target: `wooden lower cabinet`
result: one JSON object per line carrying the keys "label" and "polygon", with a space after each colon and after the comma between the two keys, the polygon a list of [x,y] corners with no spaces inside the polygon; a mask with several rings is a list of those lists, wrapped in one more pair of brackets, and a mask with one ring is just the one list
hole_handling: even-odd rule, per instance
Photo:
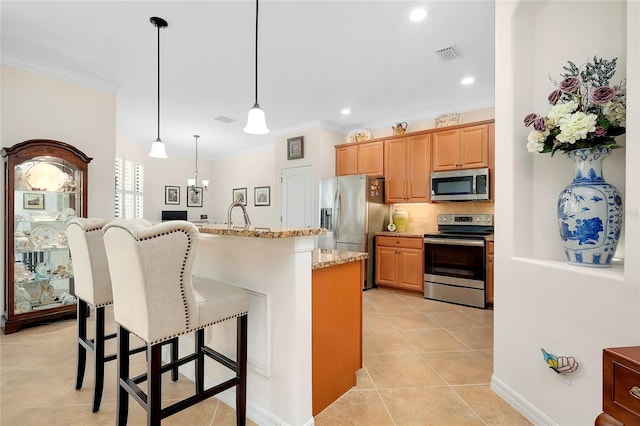
{"label": "wooden lower cabinet", "polygon": [[312,270],[312,410],[314,417],[356,384],[356,373],[362,366],[362,285],[364,261],[356,261],[345,264]]}
{"label": "wooden lower cabinet", "polygon": [[486,304],[494,304],[494,241],[487,241],[486,244],[486,294]]}
{"label": "wooden lower cabinet", "polygon": [[595,420],[595,426],[609,426],[640,425],[640,346],[631,347],[609,348],[603,350],[603,393],[602,397],[603,411]]}
{"label": "wooden lower cabinet", "polygon": [[412,291],[423,292],[424,288],[424,279],[423,238],[404,237],[376,236],[376,284],[389,287],[393,287]]}

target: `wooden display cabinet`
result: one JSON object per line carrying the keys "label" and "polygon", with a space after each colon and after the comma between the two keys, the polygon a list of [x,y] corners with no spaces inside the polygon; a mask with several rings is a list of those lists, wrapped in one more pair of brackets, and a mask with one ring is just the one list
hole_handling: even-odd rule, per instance
{"label": "wooden display cabinet", "polygon": [[4,227],[5,243],[4,294],[2,318],[2,329],[5,334],[16,332],[27,324],[75,316],[76,308],[73,285],[73,269],[65,234],[67,221],[77,216],[86,217],[87,205],[87,174],[88,164],[92,159],[71,145],[54,140],[36,139],[19,143],[2,149],[5,185],[4,198]]}
{"label": "wooden display cabinet", "polygon": [[421,292],[424,290],[424,264],[423,255],[424,247],[422,238],[381,236],[377,236],[376,241],[376,284],[384,286],[397,288]]}
{"label": "wooden display cabinet", "polygon": [[602,397],[603,411],[595,420],[595,426],[609,426],[640,425],[640,346],[629,347],[609,348],[603,350],[603,392]]}

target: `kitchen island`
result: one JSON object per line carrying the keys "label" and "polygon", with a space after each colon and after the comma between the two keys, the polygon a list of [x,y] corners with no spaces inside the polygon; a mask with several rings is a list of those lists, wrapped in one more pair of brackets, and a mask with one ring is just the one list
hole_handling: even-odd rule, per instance
{"label": "kitchen island", "polygon": [[[247,404],[248,416],[258,424],[312,425],[315,414],[355,384],[355,373],[362,365],[362,307],[361,302],[362,264],[366,254],[314,250],[316,236],[325,230],[312,228],[295,230],[235,229],[204,225],[199,227],[201,236],[193,269],[194,275],[220,280],[246,289],[250,296],[249,321]],[[235,360],[235,322],[231,321],[212,327],[205,339],[213,347]],[[210,386],[229,376],[228,370],[211,362],[206,367],[206,385]],[[180,343],[181,351],[191,351],[194,339],[185,336]],[[219,396],[224,402],[233,407],[235,399],[232,389]],[[194,378],[192,368],[180,371],[188,377]]]}

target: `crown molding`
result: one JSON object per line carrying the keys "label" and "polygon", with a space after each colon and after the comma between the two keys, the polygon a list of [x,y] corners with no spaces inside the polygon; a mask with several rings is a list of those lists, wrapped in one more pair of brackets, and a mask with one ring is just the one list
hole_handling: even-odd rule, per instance
{"label": "crown molding", "polygon": [[32,72],[70,82],[79,84],[110,93],[115,94],[118,92],[119,88],[115,83],[88,77],[65,69],[53,66],[28,58],[12,54],[5,51],[0,51],[0,63],[19,69]]}

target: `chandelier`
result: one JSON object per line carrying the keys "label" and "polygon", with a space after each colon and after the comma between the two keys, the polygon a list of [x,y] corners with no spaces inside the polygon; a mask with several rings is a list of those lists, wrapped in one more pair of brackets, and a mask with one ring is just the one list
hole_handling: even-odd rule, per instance
{"label": "chandelier", "polygon": [[199,135],[193,135],[195,139],[196,148],[195,163],[195,167],[194,178],[187,179],[187,187],[188,191],[192,191],[196,193],[200,192],[200,188],[207,190],[209,184],[209,180],[202,179],[200,184],[198,184],[198,141]]}

